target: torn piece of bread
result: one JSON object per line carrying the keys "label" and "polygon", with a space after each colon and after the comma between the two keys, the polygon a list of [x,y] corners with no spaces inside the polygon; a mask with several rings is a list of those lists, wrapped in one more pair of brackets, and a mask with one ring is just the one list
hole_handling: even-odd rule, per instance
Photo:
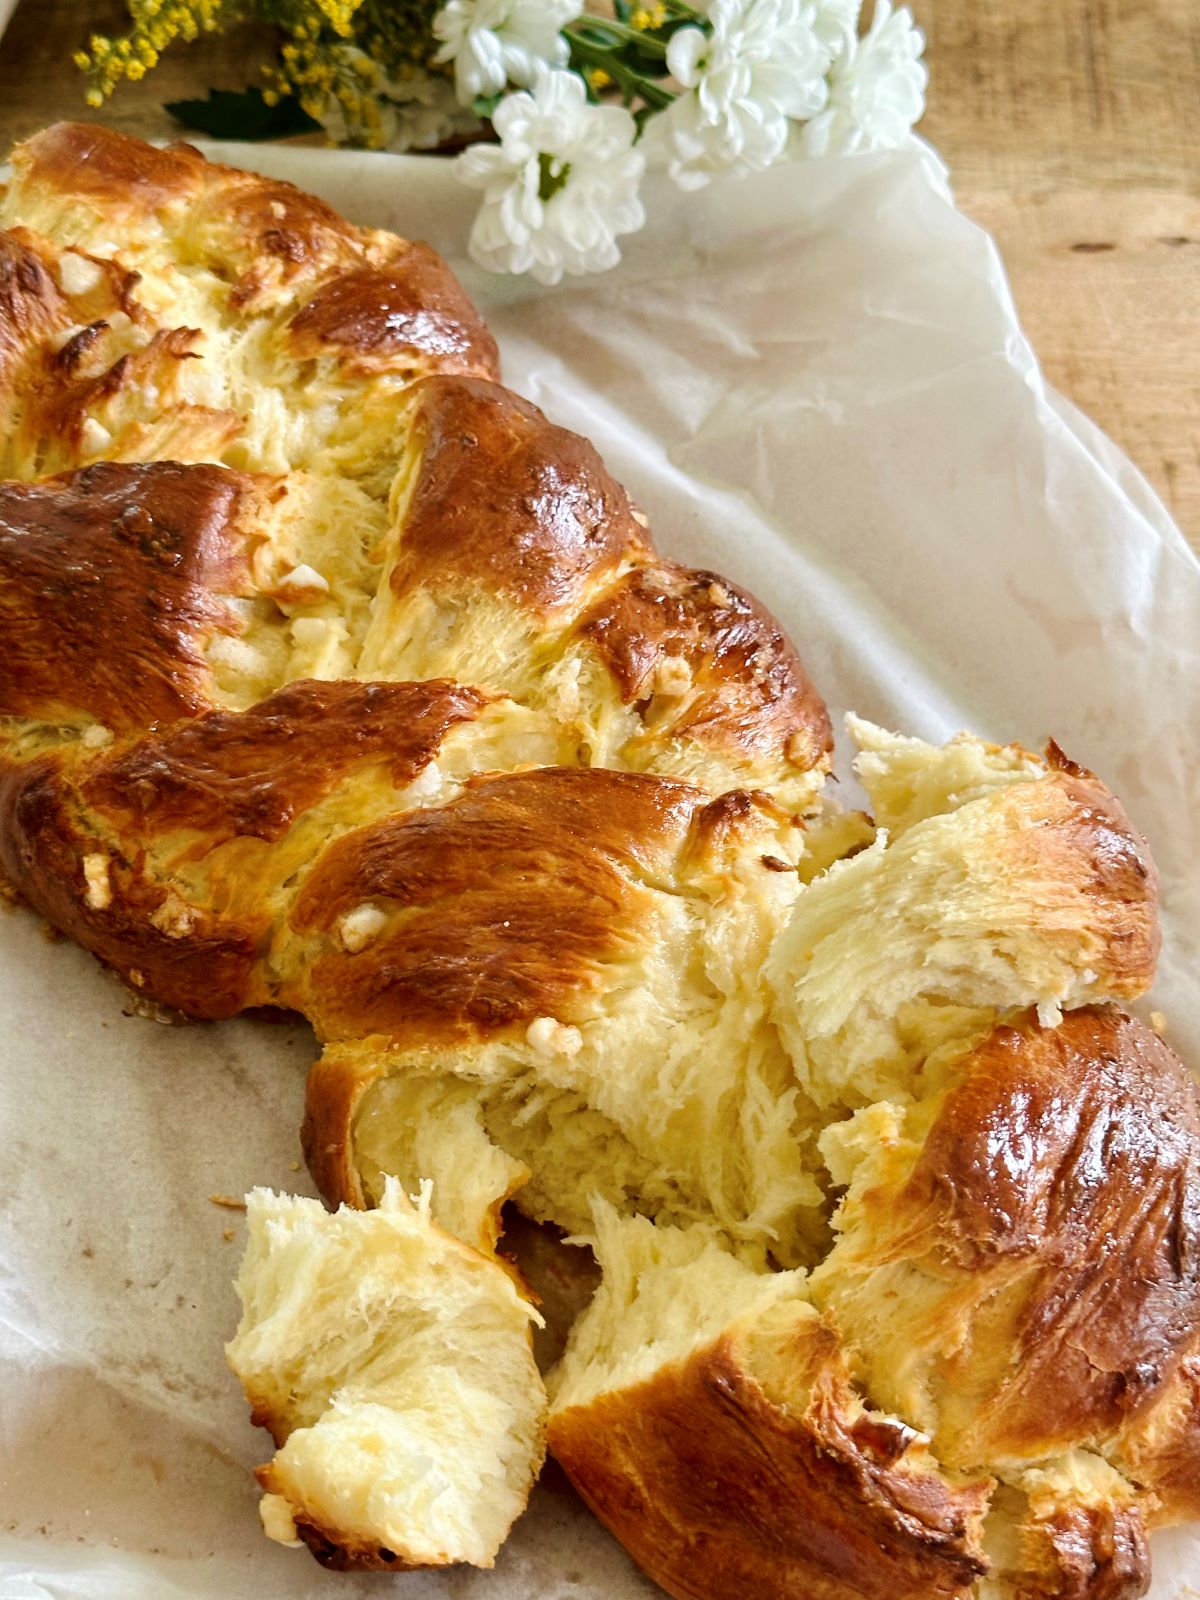
{"label": "torn piece of bread", "polygon": [[430,1218],[428,1186],[414,1205],[392,1181],[369,1213],[343,1208],[331,1215],[316,1201],[255,1190],[246,1198],[249,1241],[237,1284],[244,1311],[227,1359],[244,1386],[256,1422],[269,1429],[280,1448],[260,1473],[263,1528],[282,1543],[305,1543],[326,1566],[398,1569],[463,1562],[487,1568],[524,1505],[542,1464],[545,1392],[531,1355],[530,1325],[538,1316],[504,1266],[444,1233]]}
{"label": "torn piece of bread", "polygon": [[[1142,995],[1152,980],[1158,950],[1157,879],[1145,844],[1105,785],[1055,750],[1029,774],[1025,755],[1000,760],[988,745],[961,737],[940,750],[910,740],[893,742],[908,770],[906,785],[885,777],[878,754],[872,780],[904,823],[896,839],[882,831],[870,847],[834,865],[806,890],[770,955],[766,975],[775,995],[774,1015],[803,1086],[822,1107],[859,1106],[912,1091],[913,1070],[940,1042],[990,1026],[1001,1012],[1035,1006],[1047,1022],[1055,1021],[1063,1008]],[[955,788],[964,765],[972,782],[960,792]]]}
{"label": "torn piece of bread", "polygon": [[[529,1181],[531,1168],[492,1140],[484,1123],[484,1103],[478,1087],[451,1073],[418,1073],[395,1070],[383,1040],[332,1047],[310,1071],[307,1088],[307,1113],[302,1134],[307,1163],[328,1199],[360,1208],[376,1204],[390,1182],[399,1179],[402,1187],[413,1187],[415,1174],[425,1174],[432,1183],[432,1202],[437,1225],[487,1254],[493,1250],[502,1228],[501,1207]],[[386,1093],[369,1091],[386,1083]]]}
{"label": "torn piece of bread", "polygon": [[604,1276],[592,1303],[573,1328],[563,1360],[551,1375],[550,1447],[584,1498],[651,1576],[678,1600],[793,1600],[920,1600],[967,1595],[985,1567],[980,1537],[991,1481],[944,1474],[923,1438],[897,1419],[870,1410],[855,1392],[834,1331],[809,1302],[803,1273],[756,1274],[728,1254],[709,1231],[669,1229],[599,1208],[593,1242]]}
{"label": "torn piece of bread", "polygon": [[867,794],[874,823],[895,840],[913,824],[934,816],[944,815],[1009,784],[1033,781],[1045,775],[1046,762],[1017,745],[996,746],[963,731],[939,746],[888,730],[850,713],[845,725],[858,750],[852,767]]}
{"label": "torn piece of bread", "polygon": [[[414,1182],[412,1125],[418,1108],[435,1119],[461,1118],[530,1175],[515,1200],[528,1215],[573,1230],[587,1228],[593,1195],[675,1221],[713,1220],[748,1253],[790,1264],[811,1254],[825,1235],[824,1194],[815,1176],[815,1132],[768,1014],[761,965],[801,888],[791,863],[805,836],[763,798],[736,794],[712,802],[691,786],[643,775],[592,771],[536,771],[476,781],[451,802],[344,837],[319,858],[296,901],[277,965],[302,985],[300,1005],[331,1041],[310,1082],[305,1142],[316,1179],[329,1199],[363,1203],[388,1171]],[[329,937],[346,908],[368,901],[387,917],[367,950],[348,953]]]}

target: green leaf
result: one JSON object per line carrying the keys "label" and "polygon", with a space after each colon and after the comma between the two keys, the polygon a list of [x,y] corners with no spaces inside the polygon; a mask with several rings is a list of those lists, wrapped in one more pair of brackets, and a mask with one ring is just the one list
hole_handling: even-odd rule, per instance
{"label": "green leaf", "polygon": [[240,92],[210,89],[206,100],[194,99],[166,103],[164,109],[185,127],[217,138],[259,141],[280,138],[295,134],[319,131],[320,125],[305,113],[298,101],[291,97],[282,98],[276,105],[267,105],[260,88],[249,87]]}
{"label": "green leaf", "polygon": [[493,112],[503,97],[503,91],[490,94],[476,96],[472,103],[472,109],[477,117],[483,120],[489,120]]}

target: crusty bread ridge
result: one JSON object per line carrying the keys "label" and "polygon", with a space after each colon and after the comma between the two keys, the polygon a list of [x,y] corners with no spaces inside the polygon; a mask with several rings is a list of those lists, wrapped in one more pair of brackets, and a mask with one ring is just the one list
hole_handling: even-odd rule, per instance
{"label": "crusty bread ridge", "polygon": [[[309,1079],[303,1141],[311,1172],[331,1206],[255,1191],[231,1362],[278,1451],[261,1473],[265,1529],[335,1567],[490,1566],[550,1447],[592,1507],[667,1592],[694,1600],[1129,1599],[1149,1585],[1148,1528],[1200,1514],[1200,1116],[1194,1081],[1163,1042],[1119,1009],[1149,989],[1158,952],[1157,883],[1146,845],[1103,783],[1051,745],[1044,757],[960,735],[939,748],[850,719],[871,814],[841,812],[822,794],[833,745],[826,709],[770,613],[725,578],[668,561],[591,446],[500,385],[496,346],[445,265],[427,246],[352,225],[298,189],[90,127],[63,124],[20,146],[0,209],[0,629],[0,869],[17,893],[148,997],[200,1018],[274,1005],[306,1014],[324,1047]],[[544,1387],[530,1356],[531,1291],[498,1248],[506,1203],[593,1246],[603,1277]]]}

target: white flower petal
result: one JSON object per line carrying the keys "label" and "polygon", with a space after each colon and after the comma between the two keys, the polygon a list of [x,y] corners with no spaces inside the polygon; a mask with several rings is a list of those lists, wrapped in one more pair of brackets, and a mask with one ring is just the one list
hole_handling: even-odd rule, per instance
{"label": "white flower petal", "polygon": [[700,63],[709,49],[709,40],[702,30],[696,27],[685,27],[674,33],[667,47],[667,66],[672,75],[683,87],[693,87],[698,80]]}
{"label": "white flower petal", "polygon": [[459,179],[471,187],[484,188],[499,174],[509,169],[508,158],[499,147],[477,143],[461,153],[455,160],[455,172]]}
{"label": "white flower petal", "polygon": [[[713,0],[709,10],[711,34],[707,40],[677,45],[690,30],[681,30],[672,40],[678,59],[667,60],[685,91],[648,129],[648,152],[683,187],[698,187],[712,171],[762,170],[780,157],[788,142],[788,118],[801,120],[822,113],[829,96],[827,76],[836,49],[832,39],[848,11],[842,0],[836,0],[839,18],[825,17],[824,33],[817,31],[820,7],[815,0]],[[653,131],[659,122],[666,124],[656,136]]]}
{"label": "white flower petal", "polygon": [[501,92],[509,80],[521,85],[532,83],[542,63],[565,65],[569,48],[560,30],[583,10],[576,0],[450,0],[434,16],[433,33],[441,43],[434,62],[455,64],[456,89],[463,104],[469,104],[477,94]]}
{"label": "white flower petal", "polygon": [[813,23],[814,31],[822,44],[835,58],[843,53],[849,44],[857,36],[859,15],[861,10],[860,0],[820,0]]}
{"label": "white flower petal", "polygon": [[819,131],[805,137],[803,147],[807,153],[844,153],[856,150],[899,147],[910,142],[912,128],[923,113],[927,72],[920,59],[925,41],[907,8],[893,12],[889,0],[877,0],[868,35],[855,40],[835,65],[831,78],[829,114]]}
{"label": "white flower petal", "polygon": [[[486,191],[469,241],[473,258],[492,271],[529,271],[541,284],[556,284],[564,274],[603,270],[620,258],[616,238],[641,226],[645,217],[636,192],[646,165],[642,151],[633,149],[637,124],[623,107],[589,105],[580,76],[538,63],[531,89],[504,97],[492,120],[500,141],[486,160],[467,151],[455,168],[467,183]],[[546,174],[559,184],[545,200],[541,189]]]}

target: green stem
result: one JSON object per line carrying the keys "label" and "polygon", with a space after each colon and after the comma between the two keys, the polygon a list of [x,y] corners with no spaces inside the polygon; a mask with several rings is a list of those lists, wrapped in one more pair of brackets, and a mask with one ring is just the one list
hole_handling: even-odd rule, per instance
{"label": "green stem", "polygon": [[570,39],[577,39],[581,37],[580,31],[585,29],[594,34],[602,31],[623,43],[634,43],[647,54],[665,59],[667,52],[667,44],[631,27],[611,19],[586,16],[569,25],[566,31]]}
{"label": "green stem", "polygon": [[616,54],[613,47],[585,37],[572,29],[567,29],[572,54],[587,65],[598,68],[608,73],[620,89],[626,106],[639,95],[653,110],[660,110],[671,104],[676,96],[638,73]]}

